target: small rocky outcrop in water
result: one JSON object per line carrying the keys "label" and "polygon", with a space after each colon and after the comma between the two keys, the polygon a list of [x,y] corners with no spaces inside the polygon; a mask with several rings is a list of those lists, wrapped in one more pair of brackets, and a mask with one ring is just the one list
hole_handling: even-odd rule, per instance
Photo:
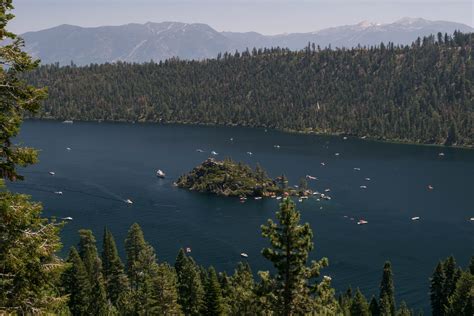
{"label": "small rocky outcrop in water", "polygon": [[280,177],[274,180],[268,177],[265,171],[258,165],[254,170],[247,165],[235,162],[230,159],[219,161],[209,158],[196,167],[189,173],[181,176],[176,182],[176,186],[200,192],[204,192],[227,196],[238,196],[242,197],[251,196],[271,196],[283,194],[285,192],[291,195],[296,195],[300,193],[293,189],[287,187],[287,182],[285,177]]}

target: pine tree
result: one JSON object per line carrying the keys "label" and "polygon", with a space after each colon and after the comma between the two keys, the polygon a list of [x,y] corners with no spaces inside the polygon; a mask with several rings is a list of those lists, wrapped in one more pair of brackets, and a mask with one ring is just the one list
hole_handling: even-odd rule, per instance
{"label": "pine tree", "polygon": [[473,275],[474,275],[474,256],[472,256],[470,262],[469,268],[469,272]]}
{"label": "pine tree", "polygon": [[199,269],[191,258],[187,257],[183,249],[180,249],[175,264],[175,268],[177,275],[179,296],[178,301],[182,308],[183,312],[187,315],[198,315],[203,308],[204,290],[201,280]]}
{"label": "pine tree", "polygon": [[43,313],[54,313],[65,307],[67,298],[61,295],[58,290],[61,274],[65,268],[64,262],[55,255],[61,248],[59,233],[62,225],[58,223],[41,217],[42,208],[41,204],[31,202],[28,196],[20,194],[14,194],[3,191],[0,195],[0,314],[20,313],[24,314]]}
{"label": "pine tree", "polygon": [[446,316],[470,316],[474,315],[474,275],[467,271],[461,273],[461,275],[457,281],[455,289],[453,293],[449,298],[446,310]]}
{"label": "pine tree", "polygon": [[122,293],[126,292],[128,289],[128,279],[125,273],[123,264],[119,256],[114,238],[111,232],[106,228],[104,228],[103,246],[102,255],[102,264],[107,296],[114,305],[116,305],[117,301]]}
{"label": "pine tree", "polygon": [[369,310],[371,315],[374,316],[379,316],[380,314],[380,308],[377,300],[375,296],[372,296],[369,306]]}
{"label": "pine tree", "polygon": [[221,290],[215,269],[212,266],[208,271],[208,280],[205,286],[205,300],[203,314],[209,316],[220,315],[224,315],[225,310],[222,297]]}
{"label": "pine tree", "polygon": [[394,316],[396,311],[395,302],[394,289],[393,280],[393,276],[390,262],[387,261],[384,265],[382,278],[380,288],[380,293],[379,297],[380,301],[380,316]]}
{"label": "pine tree", "polygon": [[244,263],[240,262],[235,270],[233,275],[230,278],[230,292],[228,296],[229,314],[232,315],[253,315],[258,314],[257,298],[255,294],[255,282],[253,278],[252,272],[248,263]]}
{"label": "pine tree", "polygon": [[433,316],[444,316],[444,307],[447,303],[447,298],[444,292],[444,286],[446,281],[446,277],[444,271],[444,265],[440,262],[437,266],[431,278],[430,294],[432,313]]}
{"label": "pine tree", "polygon": [[24,179],[17,171],[18,166],[24,167],[28,165],[33,164],[37,161],[37,151],[31,148],[17,146],[12,144],[12,139],[18,135],[24,114],[35,112],[39,109],[41,100],[46,97],[46,89],[39,89],[27,84],[21,79],[22,73],[32,70],[38,66],[39,60],[33,61],[31,57],[26,53],[22,51],[25,42],[22,39],[6,29],[8,22],[15,17],[10,11],[13,9],[12,0],[4,0],[0,2],[0,58],[2,66],[0,68],[0,97],[1,101],[0,120],[0,142],[2,149],[0,152],[0,185],[4,184],[4,178],[12,181]]}
{"label": "pine tree", "polygon": [[461,271],[457,265],[455,260],[453,256],[450,256],[445,260],[443,265],[445,277],[445,280],[443,290],[443,294],[446,299],[446,300],[454,293],[456,286],[457,281],[461,275]]}
{"label": "pine tree", "polygon": [[162,315],[177,315],[181,314],[181,307],[178,303],[177,281],[176,272],[172,267],[165,263],[156,266],[157,268],[153,276],[153,300],[156,305],[149,311],[153,314]]}
{"label": "pine tree", "polygon": [[90,304],[94,303],[93,295],[89,277],[87,273],[84,265],[80,256],[76,249],[72,246],[67,261],[70,265],[63,275],[62,281],[65,292],[69,295],[68,307],[72,315],[86,315],[89,309]]}
{"label": "pine tree", "polygon": [[95,315],[103,315],[104,313],[108,313],[110,306],[108,305],[102,270],[102,264],[96,246],[96,240],[91,230],[80,229],[79,234],[80,240],[78,246],[78,252],[82,260],[90,282],[92,291],[92,295],[94,299],[94,304],[90,304],[88,312]]}
{"label": "pine tree", "polygon": [[156,262],[156,256],[152,247],[145,241],[143,233],[140,226],[135,222],[129,229],[125,242],[127,258],[127,271],[131,287],[136,290],[142,285],[145,276],[150,274],[150,269]]}
{"label": "pine tree", "polygon": [[[296,314],[309,312],[315,308],[311,294],[315,294],[318,288],[317,285],[311,284],[310,280],[319,276],[320,269],[328,265],[327,259],[323,259],[318,262],[312,261],[309,267],[306,266],[308,260],[308,256],[313,247],[312,239],[313,235],[309,224],[300,225],[300,213],[295,209],[295,205],[290,199],[286,198],[280,205],[280,210],[276,215],[279,223],[269,220],[267,225],[262,225],[262,235],[270,240],[271,248],[264,248],[262,252],[264,257],[272,262],[275,268],[277,273],[274,279],[274,288],[272,292],[276,299],[274,310],[280,312],[284,315]],[[324,289],[327,287],[323,286],[319,289]]]}
{"label": "pine tree", "polygon": [[406,304],[405,301],[402,301],[400,304],[399,308],[396,314],[396,316],[411,316],[413,314],[409,309]]}
{"label": "pine tree", "polygon": [[360,291],[357,287],[356,292],[352,301],[351,308],[350,307],[351,316],[369,316],[369,306],[365,297]]}

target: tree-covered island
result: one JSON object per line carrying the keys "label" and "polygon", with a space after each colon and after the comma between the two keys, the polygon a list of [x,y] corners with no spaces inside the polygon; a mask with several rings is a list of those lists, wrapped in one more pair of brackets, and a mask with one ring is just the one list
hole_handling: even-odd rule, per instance
{"label": "tree-covered island", "polygon": [[291,196],[299,195],[303,196],[312,194],[312,191],[305,186],[300,185],[297,189],[288,187],[288,179],[283,175],[272,180],[258,163],[254,171],[251,167],[240,162],[236,162],[230,159],[226,159],[219,161],[213,158],[209,158],[186,174],[181,176],[175,183],[178,187],[200,192],[211,193],[224,196],[243,197],[268,197],[280,195],[286,193]]}

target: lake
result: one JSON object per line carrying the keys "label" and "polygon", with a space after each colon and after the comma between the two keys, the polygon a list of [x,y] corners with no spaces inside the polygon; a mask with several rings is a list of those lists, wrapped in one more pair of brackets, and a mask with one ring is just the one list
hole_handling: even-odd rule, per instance
{"label": "lake", "polygon": [[[474,214],[474,150],[383,143],[340,137],[291,134],[261,129],[175,125],[113,123],[85,123],[63,124],[52,121],[26,121],[19,138],[23,144],[41,149],[40,163],[24,170],[26,181],[9,185],[12,190],[27,193],[44,204],[44,216],[73,217],[63,230],[63,255],[78,242],[77,230],[84,228],[93,229],[100,246],[104,225],[112,231],[123,256],[123,242],[130,224],[138,222],[144,230],[145,237],[155,248],[159,260],[173,263],[180,247],[192,247],[192,257],[200,264],[231,272],[241,259],[240,252],[247,252],[253,272],[271,268],[259,251],[269,243],[260,236],[260,226],[274,216],[279,204],[273,199],[240,203],[238,199],[201,194],[176,188],[172,185],[175,180],[210,156],[212,149],[218,153],[217,158],[230,157],[254,166],[258,161],[273,178],[285,173],[293,186],[305,175],[317,176],[318,181],[309,181],[310,188],[321,191],[330,187],[332,200],[321,202],[311,199],[297,204],[304,222],[309,222],[313,230],[315,247],[312,258],[329,257],[330,267],[321,272],[331,276],[336,289],[342,291],[349,285],[360,288],[369,299],[372,294],[377,295],[384,262],[389,259],[392,263],[398,302],[403,299],[412,307],[429,311],[429,278],[439,260],[453,254],[464,268],[474,253],[474,222],[469,220]],[[157,169],[165,170],[167,179],[158,179],[155,175]],[[367,219],[368,225],[356,225],[358,219]],[[133,205],[124,204],[124,199],[132,199]],[[53,191],[62,191],[64,195],[56,195]],[[416,216],[421,217],[417,222],[410,219]],[[196,152],[199,147],[204,153]]]}

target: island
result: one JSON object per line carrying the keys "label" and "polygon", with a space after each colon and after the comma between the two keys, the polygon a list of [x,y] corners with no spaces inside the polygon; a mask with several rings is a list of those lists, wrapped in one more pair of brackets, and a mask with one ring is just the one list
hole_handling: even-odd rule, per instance
{"label": "island", "polygon": [[175,183],[178,187],[200,192],[210,193],[223,196],[247,198],[245,197],[273,197],[282,195],[297,196],[308,196],[313,193],[304,183],[296,188],[292,188],[288,187],[288,180],[284,175],[280,176],[275,179],[270,179],[264,169],[257,164],[254,171],[251,167],[240,162],[236,162],[230,159],[219,161],[213,158],[209,158],[186,174],[181,176]]}

